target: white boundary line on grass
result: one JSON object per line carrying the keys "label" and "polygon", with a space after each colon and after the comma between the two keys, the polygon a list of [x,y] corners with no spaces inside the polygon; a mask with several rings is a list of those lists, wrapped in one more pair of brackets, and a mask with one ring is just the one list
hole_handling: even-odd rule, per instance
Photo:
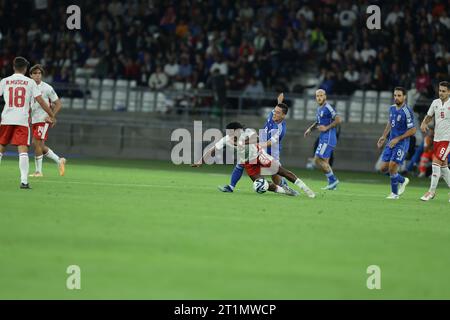
{"label": "white boundary line on grass", "polygon": [[[175,189],[199,189],[204,190],[215,191],[219,193],[214,187],[206,186],[179,185],[148,184],[135,184],[113,183],[98,182],[78,181],[69,181],[47,180],[40,180],[36,183],[51,183],[64,184],[87,185],[97,186],[112,187],[121,187],[144,188],[152,188]],[[318,192],[319,195],[326,194],[330,194],[333,192],[339,192],[339,196],[356,197],[362,196],[360,193],[354,193],[334,191],[322,191],[322,190]],[[373,194],[364,194],[364,197],[368,197],[380,199],[384,199],[383,195]],[[299,198],[305,198],[303,195]],[[242,193],[246,193],[244,190]]]}

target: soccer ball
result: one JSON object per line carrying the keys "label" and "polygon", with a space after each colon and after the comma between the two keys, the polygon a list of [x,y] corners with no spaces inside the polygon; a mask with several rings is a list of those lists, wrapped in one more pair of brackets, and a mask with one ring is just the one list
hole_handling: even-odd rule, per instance
{"label": "soccer ball", "polygon": [[254,189],[257,193],[261,194],[266,193],[269,187],[269,183],[263,178],[259,178],[254,181],[253,186]]}

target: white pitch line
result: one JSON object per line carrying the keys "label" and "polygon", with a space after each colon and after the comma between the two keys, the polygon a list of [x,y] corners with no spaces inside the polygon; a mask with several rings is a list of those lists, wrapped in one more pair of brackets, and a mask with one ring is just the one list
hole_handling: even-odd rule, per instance
{"label": "white pitch line", "polygon": [[[153,188],[176,189],[184,189],[182,190],[191,189],[204,190],[215,191],[216,189],[211,186],[203,186],[181,185],[174,186],[170,185],[156,184],[136,184],[112,183],[98,182],[76,181],[69,181],[47,180],[35,181],[38,183],[51,183],[62,184],[85,185],[99,186],[110,187],[121,187],[144,188]],[[327,196],[325,195],[330,194],[337,195],[347,197],[361,197],[361,194],[347,192],[333,191],[324,191],[316,194]],[[363,194],[365,198],[369,197],[371,198],[384,199],[385,195],[383,194]],[[306,198],[303,194],[298,198]],[[242,191],[243,194],[248,192]],[[235,192],[238,194],[241,192]]]}

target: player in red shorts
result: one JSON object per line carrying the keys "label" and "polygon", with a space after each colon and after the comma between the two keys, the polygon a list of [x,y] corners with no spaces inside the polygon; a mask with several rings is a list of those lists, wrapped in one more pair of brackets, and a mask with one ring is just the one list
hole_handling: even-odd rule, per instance
{"label": "player in red shorts", "polygon": [[[228,134],[218,142],[210,149],[205,153],[199,161],[192,165],[194,167],[200,167],[205,159],[213,156],[216,150],[222,150],[226,145],[237,150],[238,162],[243,164],[250,178],[254,181],[264,176],[271,176],[277,174],[285,178],[297,186],[311,198],[315,198],[315,193],[301,180],[294,174],[282,167],[278,161],[268,154],[258,145],[257,140],[258,136],[255,130],[249,129],[245,129],[240,123],[234,122],[227,125],[226,129]],[[279,186],[271,182],[268,190],[274,192],[293,196],[297,193],[291,193]]]}
{"label": "player in red shorts", "polygon": [[[42,168],[42,164],[44,155],[48,158],[52,160],[58,165],[59,174],[64,177],[66,160],[65,158],[61,158],[50,149],[45,143],[48,137],[49,130],[53,125],[47,122],[46,123],[47,114],[36,101],[32,106],[32,120],[33,142],[35,153],[35,173],[29,176],[34,177],[43,177]],[[54,105],[53,111],[56,117],[62,107],[61,102],[58,96],[52,87],[48,84],[42,81],[42,77],[44,73],[44,68],[38,64],[30,68],[30,76],[35,81],[39,88],[45,101],[49,101],[50,105]]]}
{"label": "player in red shorts", "polygon": [[423,201],[428,201],[434,198],[436,193],[436,189],[440,178],[442,176],[450,189],[450,171],[448,167],[448,159],[450,151],[450,101],[449,97],[450,93],[450,82],[441,82],[439,85],[439,99],[434,100],[431,105],[428,112],[421,125],[421,129],[425,134],[428,130],[428,125],[434,117],[435,122],[434,135],[433,154],[432,173],[430,189],[421,199]]}
{"label": "player in red shorts", "polygon": [[16,57],[13,63],[14,73],[12,76],[5,78],[0,81],[0,96],[4,96],[5,104],[1,117],[0,132],[0,163],[7,145],[9,144],[18,146],[19,158],[19,165],[21,176],[21,189],[30,189],[28,182],[29,163],[28,148],[30,144],[31,136],[29,121],[31,106],[35,99],[45,111],[47,114],[47,121],[51,123],[55,123],[54,113],[43,98],[41,93],[35,81],[25,76],[29,65],[28,61],[22,57]]}

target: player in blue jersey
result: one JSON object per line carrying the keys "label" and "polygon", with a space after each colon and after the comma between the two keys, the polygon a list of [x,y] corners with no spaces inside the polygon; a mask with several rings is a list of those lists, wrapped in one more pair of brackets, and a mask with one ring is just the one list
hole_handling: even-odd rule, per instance
{"label": "player in blue jersey", "polygon": [[329,163],[332,154],[337,144],[336,127],[341,124],[342,120],[333,107],[327,102],[326,90],[320,89],[316,91],[316,100],[319,106],[317,110],[317,121],[313,124],[305,131],[304,136],[306,137],[311,134],[312,131],[317,128],[320,132],[319,143],[315,153],[315,157],[314,159],[316,166],[322,170],[328,179],[328,185],[322,189],[325,190],[335,190],[339,182],[334,173]]}
{"label": "player in blue jersey", "polygon": [[[260,136],[260,140],[262,148],[267,148],[267,153],[276,159],[280,161],[281,142],[286,133],[286,125],[285,118],[288,112],[288,106],[283,103],[284,99],[284,95],[282,92],[277,99],[277,105],[271,113],[269,114],[265,124],[263,132]],[[225,186],[219,186],[218,189],[223,192],[233,192],[238,182],[241,178],[244,170],[244,166],[240,164],[237,164],[232,173],[230,184]],[[286,180],[278,175],[272,176],[273,183],[284,188],[288,192],[292,194],[298,195],[298,192],[290,188],[287,184]]]}
{"label": "player in blue jersey", "polygon": [[409,182],[409,179],[402,176],[398,173],[398,169],[402,164],[406,156],[409,149],[410,137],[416,134],[416,128],[414,124],[414,119],[413,112],[410,107],[406,104],[406,89],[397,86],[394,90],[394,99],[395,105],[390,106],[389,113],[389,120],[384,131],[377,144],[378,148],[382,148],[388,136],[389,138],[384,149],[382,156],[381,172],[385,173],[389,172],[391,183],[391,194],[386,198],[394,200],[399,199],[399,196],[404,193],[405,189]]}

